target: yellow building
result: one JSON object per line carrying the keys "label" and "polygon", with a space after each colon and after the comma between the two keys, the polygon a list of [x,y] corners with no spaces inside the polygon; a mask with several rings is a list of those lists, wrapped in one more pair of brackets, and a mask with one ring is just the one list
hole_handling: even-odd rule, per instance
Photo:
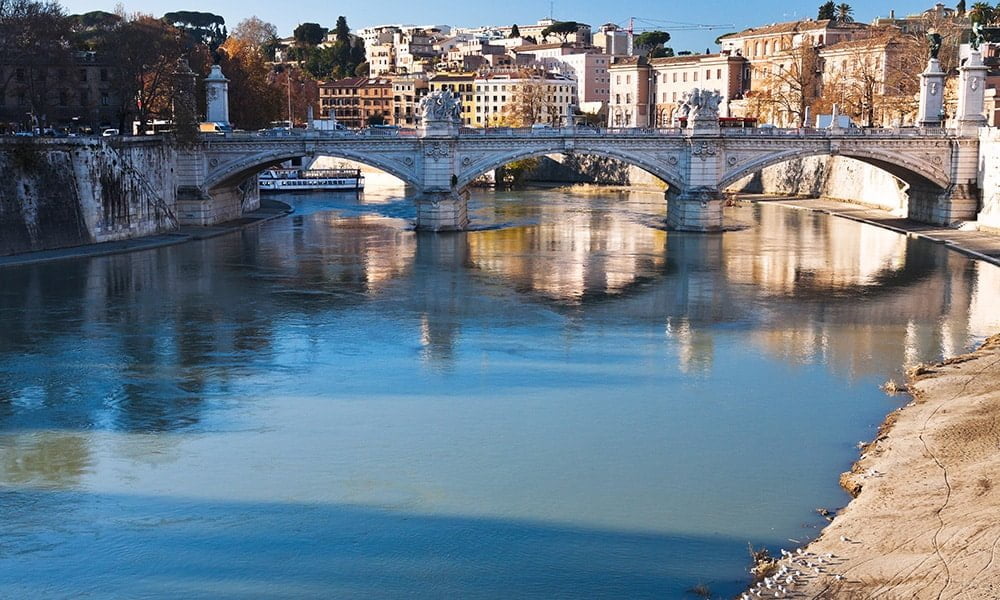
{"label": "yellow building", "polygon": [[474,82],[477,75],[473,73],[444,73],[435,75],[428,80],[430,93],[437,91],[450,90],[460,103],[462,110],[461,116],[463,125],[470,126],[474,123],[475,107],[474,92]]}

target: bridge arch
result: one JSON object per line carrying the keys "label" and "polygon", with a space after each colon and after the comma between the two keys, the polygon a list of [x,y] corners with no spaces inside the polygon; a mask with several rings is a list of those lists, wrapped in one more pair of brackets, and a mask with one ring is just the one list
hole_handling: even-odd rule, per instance
{"label": "bridge arch", "polygon": [[398,162],[387,156],[374,153],[366,153],[334,146],[319,146],[311,149],[293,148],[282,148],[240,156],[234,160],[223,162],[212,168],[205,177],[204,185],[206,189],[236,186],[250,177],[268,168],[279,164],[284,161],[297,158],[324,156],[354,161],[382,170],[400,179],[408,185],[420,186],[422,182],[412,168]]}
{"label": "bridge arch", "polygon": [[797,159],[815,156],[841,156],[854,159],[876,167],[907,183],[910,189],[929,189],[943,191],[947,189],[951,183],[950,177],[945,170],[929,161],[903,153],[892,154],[878,149],[855,147],[832,150],[828,148],[805,149],[801,148],[783,150],[754,158],[727,171],[720,180],[718,189],[724,189],[745,177],[751,175],[771,166]]}
{"label": "bridge arch", "polygon": [[684,178],[679,167],[681,157],[672,155],[673,161],[666,155],[660,156],[642,152],[625,152],[616,148],[593,145],[579,145],[568,149],[560,138],[557,143],[546,146],[526,146],[503,152],[491,153],[476,160],[470,160],[469,164],[463,167],[458,175],[457,187],[462,190],[479,177],[510,162],[552,154],[576,155],[589,155],[615,159],[639,168],[662,180],[670,186],[671,190],[679,190],[684,188]]}

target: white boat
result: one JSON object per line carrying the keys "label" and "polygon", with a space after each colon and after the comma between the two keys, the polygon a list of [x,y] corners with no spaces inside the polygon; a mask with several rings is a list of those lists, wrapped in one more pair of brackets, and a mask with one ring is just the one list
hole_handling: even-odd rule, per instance
{"label": "white boat", "polygon": [[258,176],[258,190],[275,192],[286,191],[325,190],[364,190],[364,177],[359,169],[311,169],[289,168],[273,168],[262,172]]}

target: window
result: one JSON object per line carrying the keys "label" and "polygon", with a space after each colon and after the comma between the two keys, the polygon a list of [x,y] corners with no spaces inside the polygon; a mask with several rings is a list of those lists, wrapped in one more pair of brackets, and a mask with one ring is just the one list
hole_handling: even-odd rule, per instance
{"label": "window", "polygon": [[682,74],[682,78],[683,82],[687,82],[688,81],[687,72],[685,72]]}
{"label": "window", "polygon": [[86,82],[88,78],[87,70],[86,68],[83,68],[79,69],[79,78],[81,82]]}
{"label": "window", "polygon": [[718,79],[722,79],[722,72],[721,68],[716,70],[716,78]]}
{"label": "window", "polygon": [[711,79],[711,71],[706,69],[705,74],[705,79],[706,81]]}
{"label": "window", "polygon": [[110,104],[110,100],[108,92],[101,92],[101,105],[104,106],[109,106]]}
{"label": "window", "polygon": [[696,71],[692,73],[693,77],[693,81],[696,82],[698,81],[698,72]]}
{"label": "window", "polygon": [[626,75],[626,84],[630,84],[631,82],[631,77],[630,75]]}
{"label": "window", "polygon": [[677,74],[676,72],[672,74],[672,80],[675,84],[677,81]]}

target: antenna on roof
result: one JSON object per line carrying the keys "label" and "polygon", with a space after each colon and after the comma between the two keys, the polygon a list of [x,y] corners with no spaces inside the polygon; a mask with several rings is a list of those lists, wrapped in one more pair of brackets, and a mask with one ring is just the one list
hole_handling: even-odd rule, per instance
{"label": "antenna on roof", "polygon": [[550,14],[549,18],[552,19],[553,19],[554,10],[553,9],[554,1],[552,0],[550,0]]}

